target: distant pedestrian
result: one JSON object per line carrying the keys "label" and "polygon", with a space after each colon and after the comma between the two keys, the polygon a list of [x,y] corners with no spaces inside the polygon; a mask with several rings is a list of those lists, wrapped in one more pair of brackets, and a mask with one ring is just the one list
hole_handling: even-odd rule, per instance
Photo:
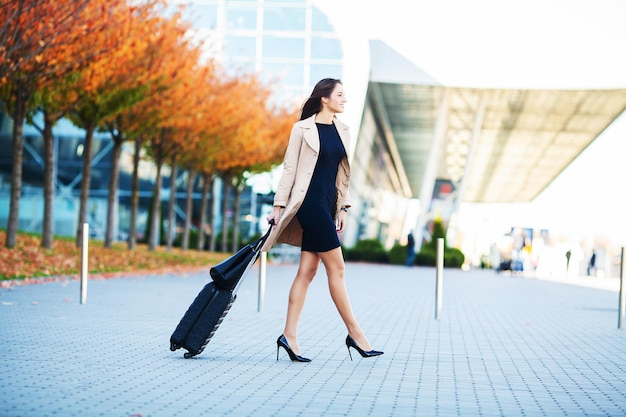
{"label": "distant pedestrian", "polygon": [[409,232],[407,238],[407,251],[406,266],[412,267],[414,263],[415,253],[415,241],[412,232]]}
{"label": "distant pedestrian", "polygon": [[571,250],[568,249],[565,254],[566,258],[566,272],[569,272],[569,267],[571,255]]}
{"label": "distant pedestrian", "polygon": [[596,255],[595,251],[592,251],[592,254],[589,260],[587,270],[587,275],[590,277],[592,270],[595,276],[596,269],[595,271]]}

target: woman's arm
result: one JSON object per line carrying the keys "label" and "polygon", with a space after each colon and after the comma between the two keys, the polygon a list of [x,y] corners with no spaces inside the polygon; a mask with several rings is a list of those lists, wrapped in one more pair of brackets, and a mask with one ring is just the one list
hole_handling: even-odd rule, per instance
{"label": "woman's arm", "polygon": [[268,221],[274,220],[273,226],[276,226],[280,219],[282,212],[286,205],[290,197],[295,181],[299,156],[302,144],[302,127],[296,127],[295,123],[291,132],[288,146],[283,161],[283,171],[280,179],[278,185],[274,200],[274,207],[271,214],[267,218]]}
{"label": "woman's arm", "polygon": [[278,185],[274,200],[274,206],[286,206],[288,200],[290,196],[295,180],[299,156],[302,144],[303,138],[302,128],[295,123],[291,132],[288,146],[283,161],[283,171],[280,179]]}

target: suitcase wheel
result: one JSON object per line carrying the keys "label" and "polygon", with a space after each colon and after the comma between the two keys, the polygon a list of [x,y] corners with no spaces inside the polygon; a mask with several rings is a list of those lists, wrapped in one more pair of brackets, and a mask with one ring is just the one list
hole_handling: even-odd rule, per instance
{"label": "suitcase wheel", "polygon": [[184,356],[185,359],[189,359],[195,356],[193,353],[189,352],[185,352],[183,356]]}
{"label": "suitcase wheel", "polygon": [[174,351],[180,348],[181,347],[176,344],[177,343],[171,342],[170,346],[170,350],[173,351]]}

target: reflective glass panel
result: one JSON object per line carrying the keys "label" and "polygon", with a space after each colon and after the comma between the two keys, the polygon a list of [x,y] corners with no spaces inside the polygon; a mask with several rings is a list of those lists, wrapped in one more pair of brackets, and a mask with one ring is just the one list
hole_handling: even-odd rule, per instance
{"label": "reflective glass panel", "polygon": [[256,37],[231,36],[227,36],[225,40],[224,48],[226,55],[233,56],[233,57],[240,56],[254,58],[256,54]]}
{"label": "reflective glass panel", "polygon": [[305,43],[303,38],[281,37],[277,37],[267,35],[263,37],[263,58],[293,58],[304,59],[304,47]]}
{"label": "reflective glass panel", "polygon": [[334,32],[335,30],[328,18],[327,15],[324,14],[318,9],[314,7],[312,9],[312,30],[319,32]]}
{"label": "reflective glass panel", "polygon": [[311,39],[311,59],[342,59],[342,50],[340,41],[338,39],[317,37],[313,36]]}
{"label": "reflective glass panel", "polygon": [[264,81],[269,82],[276,82],[280,84],[288,84],[301,86],[304,81],[304,70],[302,64],[288,63],[264,63],[261,75]]}
{"label": "reflective glass panel", "polygon": [[190,4],[186,10],[185,15],[186,19],[190,21],[195,27],[200,28],[204,28],[215,29],[217,26],[217,6],[213,5],[196,5]]}
{"label": "reflective glass panel", "polygon": [[257,9],[248,7],[231,7],[226,8],[225,12],[226,18],[226,29],[255,29],[257,21]]}
{"label": "reflective glass panel", "polygon": [[342,70],[341,65],[315,64],[311,64],[310,69],[310,82],[311,86],[315,85],[319,80],[326,78],[334,78],[341,79],[342,75]]}
{"label": "reflective glass panel", "polygon": [[264,12],[264,30],[280,30],[301,31],[305,30],[306,13],[305,8],[279,7],[270,7],[266,6]]}
{"label": "reflective glass panel", "polygon": [[236,76],[240,74],[250,74],[255,73],[255,62],[250,60],[240,59],[230,59],[225,61],[225,65],[227,69],[228,74],[232,76]]}

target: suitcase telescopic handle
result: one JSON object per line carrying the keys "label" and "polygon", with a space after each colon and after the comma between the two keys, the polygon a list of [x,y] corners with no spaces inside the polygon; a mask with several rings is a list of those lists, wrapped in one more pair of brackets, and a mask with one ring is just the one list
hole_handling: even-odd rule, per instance
{"label": "suitcase telescopic handle", "polygon": [[256,243],[257,244],[253,244],[253,247],[255,251],[259,251],[261,247],[262,247],[269,236],[273,227],[275,223],[275,219],[270,219],[268,222],[270,226],[269,226],[267,231],[265,233]]}

